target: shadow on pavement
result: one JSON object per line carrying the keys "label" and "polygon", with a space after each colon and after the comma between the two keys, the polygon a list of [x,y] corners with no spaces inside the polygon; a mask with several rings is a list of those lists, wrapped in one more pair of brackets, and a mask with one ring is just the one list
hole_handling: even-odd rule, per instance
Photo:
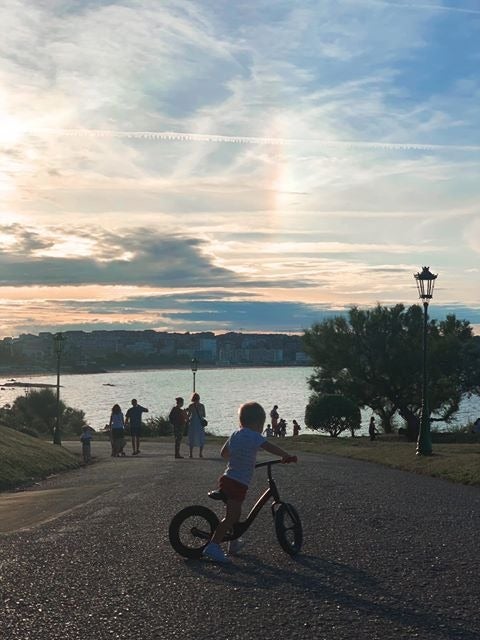
{"label": "shadow on pavement", "polygon": [[316,556],[302,555],[294,559],[287,559],[284,567],[273,566],[252,555],[245,553],[231,565],[222,566],[206,561],[186,561],[185,566],[190,572],[203,576],[206,581],[223,582],[226,587],[251,589],[252,588],[269,590],[274,589],[294,591],[306,601],[332,604],[343,609],[361,613],[368,617],[384,619],[409,629],[416,629],[431,633],[434,637],[467,640],[479,640],[478,630],[469,630],[458,620],[441,616],[434,612],[421,608],[422,604],[409,605],[398,601],[395,595],[386,593],[377,580],[366,572],[347,565]]}

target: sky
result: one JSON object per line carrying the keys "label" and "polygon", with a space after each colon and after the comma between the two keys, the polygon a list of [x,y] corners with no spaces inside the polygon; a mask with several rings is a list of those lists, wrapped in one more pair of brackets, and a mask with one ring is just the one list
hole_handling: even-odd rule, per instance
{"label": "sky", "polygon": [[480,334],[480,73],[480,0],[293,0],[122,0],[2,0],[0,14],[0,337],[45,331],[116,329],[187,331],[223,331],[297,332],[350,307],[419,303],[413,275],[426,265],[438,276],[429,311],[436,319],[452,313],[471,322]]}

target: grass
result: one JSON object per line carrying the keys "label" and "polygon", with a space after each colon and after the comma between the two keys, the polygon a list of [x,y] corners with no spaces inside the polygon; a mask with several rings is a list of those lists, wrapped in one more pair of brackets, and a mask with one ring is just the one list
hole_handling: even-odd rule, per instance
{"label": "grass", "polygon": [[281,447],[297,452],[301,451],[334,455],[368,461],[397,469],[445,479],[453,482],[471,485],[480,485],[480,444],[433,444],[433,456],[422,457],[415,454],[416,447],[415,443],[409,443],[385,436],[374,442],[365,437],[349,438],[337,438],[325,437],[313,435],[302,435],[297,438],[286,438],[281,441]]}
{"label": "grass", "polygon": [[44,478],[51,474],[75,468],[80,466],[80,458],[65,449],[40,439],[31,437],[4,426],[0,425],[0,490],[5,490],[29,483],[37,479]]}

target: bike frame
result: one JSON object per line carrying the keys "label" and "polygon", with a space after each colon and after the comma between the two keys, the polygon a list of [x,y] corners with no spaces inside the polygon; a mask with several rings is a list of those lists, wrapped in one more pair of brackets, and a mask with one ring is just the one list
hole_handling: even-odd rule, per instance
{"label": "bike frame", "polygon": [[280,460],[273,460],[271,461],[256,464],[255,468],[267,466],[268,483],[268,487],[253,506],[245,519],[236,523],[233,528],[233,532],[225,535],[223,541],[228,541],[233,540],[239,537],[247,531],[265,504],[273,497],[273,501],[271,507],[273,516],[275,512],[275,508],[281,501],[278,489],[274,479],[272,476],[271,466],[283,462]]}

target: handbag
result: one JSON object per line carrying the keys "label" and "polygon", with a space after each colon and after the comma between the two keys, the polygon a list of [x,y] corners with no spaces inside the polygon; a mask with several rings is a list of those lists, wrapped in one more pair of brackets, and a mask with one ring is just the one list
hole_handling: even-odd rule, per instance
{"label": "handbag", "polygon": [[204,426],[204,427],[208,425],[208,420],[200,415],[198,411],[198,409],[196,405],[195,406],[195,410],[201,422],[202,426]]}

